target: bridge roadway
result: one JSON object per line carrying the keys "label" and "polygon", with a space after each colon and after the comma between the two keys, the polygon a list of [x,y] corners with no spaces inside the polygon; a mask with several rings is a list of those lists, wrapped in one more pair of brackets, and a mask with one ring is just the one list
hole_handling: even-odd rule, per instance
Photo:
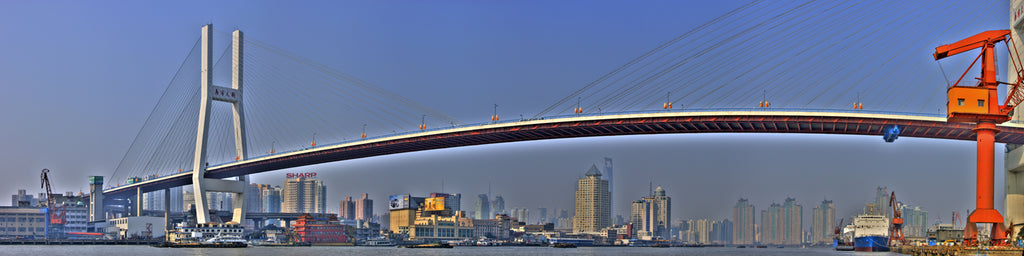
{"label": "bridge roadway", "polygon": [[[330,162],[417,151],[509,142],[582,137],[649,134],[690,133],[780,133],[882,135],[884,127],[895,125],[900,126],[900,136],[926,138],[961,140],[975,140],[972,123],[946,123],[945,117],[906,113],[830,110],[731,109],[660,111],[590,114],[519,120],[431,129],[320,146],[264,156],[208,167],[207,178],[225,178]],[[104,190],[106,198],[134,196],[138,187],[147,192],[191,184],[191,172],[187,171],[127,185],[123,185]],[[1024,124],[1008,122],[999,126],[1001,132],[996,135],[996,143],[1024,144]]]}

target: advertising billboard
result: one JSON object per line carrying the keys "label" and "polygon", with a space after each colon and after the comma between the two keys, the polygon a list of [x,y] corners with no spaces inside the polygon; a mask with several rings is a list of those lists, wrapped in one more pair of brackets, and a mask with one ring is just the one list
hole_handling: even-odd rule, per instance
{"label": "advertising billboard", "polygon": [[389,210],[409,209],[411,204],[410,195],[405,194],[403,195],[393,195],[389,197]]}
{"label": "advertising billboard", "polygon": [[441,211],[445,210],[445,197],[432,197],[430,198],[426,198],[425,201],[424,211]]}

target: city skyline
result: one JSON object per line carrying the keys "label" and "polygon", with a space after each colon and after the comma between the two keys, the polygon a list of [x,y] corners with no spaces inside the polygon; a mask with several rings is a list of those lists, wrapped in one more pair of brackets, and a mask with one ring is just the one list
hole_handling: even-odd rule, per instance
{"label": "city skyline", "polygon": [[[51,9],[32,3],[13,4],[0,13],[4,24],[35,23],[33,30],[14,25],[0,28],[6,34],[23,35],[30,40],[5,42],[2,53],[16,63],[53,63],[60,66],[2,64],[0,77],[6,93],[0,102],[5,109],[26,109],[30,111],[9,111],[9,125],[0,129],[8,149],[0,157],[9,180],[0,183],[0,191],[13,195],[21,184],[36,182],[39,168],[52,168],[55,191],[87,191],[87,175],[109,176],[184,54],[196,37],[196,29],[203,21],[243,28],[251,38],[260,39],[344,71],[467,121],[485,120],[492,104],[500,104],[499,113],[506,117],[537,112],[537,105],[547,105],[651,48],[743,3],[734,1],[682,8],[677,3],[659,3],[644,7],[597,1],[589,14],[562,12],[577,7],[574,3],[550,3],[550,11],[539,11],[530,4],[504,3],[498,6],[450,4],[446,6],[373,4],[329,5],[320,12],[309,7],[259,3],[233,15],[229,4],[215,3],[200,11],[190,11],[195,3],[159,3],[157,9],[130,2],[120,10],[102,10],[88,4],[72,3]],[[600,165],[601,157],[615,158],[615,207],[612,216],[628,214],[628,199],[643,196],[652,180],[665,188],[676,201],[673,212],[676,216],[717,218],[728,215],[735,198],[749,198],[754,205],[764,208],[774,199],[792,197],[809,202],[825,197],[835,200],[837,217],[858,213],[872,196],[869,190],[881,186],[897,191],[906,202],[938,214],[972,207],[973,142],[903,138],[889,145],[876,136],[749,134],[674,134],[555,140],[491,145],[403,154],[298,168],[320,172],[332,184],[326,199],[329,211],[346,195],[365,193],[376,195],[374,209],[385,209],[383,195],[454,191],[471,196],[488,190],[475,180],[493,180],[495,194],[503,194],[509,207],[571,208],[571,185],[591,163]],[[278,183],[289,170],[253,175],[252,183]],[[342,14],[345,20],[323,21],[303,12]],[[407,25],[390,21],[431,20],[450,14],[453,18]],[[397,43],[420,41],[424,30],[441,34],[420,44]],[[70,19],[42,19],[28,14],[45,12]],[[996,183],[1002,180],[1002,156],[997,157]],[[40,95],[53,98],[48,104],[26,101]],[[259,14],[273,9],[284,13],[280,19]],[[61,76],[48,75],[55,67],[69,72]],[[695,196],[714,190],[720,194],[712,198]],[[451,91],[464,102],[441,97]],[[63,47],[55,42],[76,42],[75,47]],[[508,81],[494,81],[491,77],[514,77]],[[374,30],[394,31],[393,35],[380,35]],[[463,30],[463,23],[480,24]],[[183,13],[179,16],[167,17],[166,12]],[[493,68],[480,63],[503,63]],[[996,199],[996,208],[1002,208],[1003,200]],[[120,66],[133,65],[128,73]],[[39,192],[30,185],[28,194]],[[996,186],[997,199],[1003,186]]]}

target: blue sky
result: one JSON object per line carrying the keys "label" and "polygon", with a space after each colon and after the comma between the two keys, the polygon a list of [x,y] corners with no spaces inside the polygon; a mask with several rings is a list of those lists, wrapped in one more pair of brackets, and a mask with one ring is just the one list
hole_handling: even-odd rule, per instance
{"label": "blue sky", "polygon": [[[0,171],[10,178],[0,180],[0,194],[13,194],[19,187],[35,191],[38,169],[51,168],[57,190],[84,191],[88,175],[110,175],[199,34],[200,25],[212,22],[220,30],[242,29],[249,38],[275,45],[360,78],[470,123],[485,121],[496,102],[503,116],[531,115],[639,55],[707,21],[743,5],[748,1],[487,1],[254,1],[62,1],[52,2],[20,1],[0,3],[0,103],[5,121],[0,128]],[[604,156],[616,158],[617,214],[626,215],[625,203],[646,193],[649,181],[663,186],[673,198],[674,218],[731,218],[731,207],[739,197],[749,198],[760,210],[791,195],[805,206],[805,219],[822,198],[834,199],[841,215],[855,213],[879,185],[897,190],[899,198],[947,218],[950,211],[973,207],[973,143],[904,138],[891,145],[876,137],[760,134],[705,134],[610,137],[503,144],[395,155],[303,168],[328,174],[331,207],[344,197],[369,192],[381,210],[387,194],[423,194],[439,190],[442,176],[449,191],[464,193],[463,207],[468,209],[492,179],[495,194],[503,194],[509,207],[571,208],[573,181]],[[1006,27],[1007,10],[993,8],[991,22],[941,35],[935,40],[947,43],[983,30]],[[280,184],[286,170],[255,176],[257,182]],[[958,60],[943,62],[948,77],[962,69]],[[997,206],[1001,205],[1002,172],[997,171]],[[1001,170],[1002,156],[998,156],[997,170]],[[1003,0],[993,6],[1009,6]]]}

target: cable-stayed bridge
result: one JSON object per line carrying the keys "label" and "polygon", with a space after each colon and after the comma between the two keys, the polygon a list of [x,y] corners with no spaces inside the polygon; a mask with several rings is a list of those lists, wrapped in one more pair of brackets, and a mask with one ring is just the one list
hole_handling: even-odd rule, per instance
{"label": "cable-stayed bridge", "polygon": [[[578,89],[529,117],[507,118],[495,110],[489,122],[467,123],[365,81],[260,41],[243,38],[241,31],[221,32],[208,25],[192,48],[103,191],[107,198],[128,197],[135,215],[145,211],[137,204],[143,193],[189,184],[208,183],[196,187],[197,206],[202,211],[205,191],[243,193],[244,175],[337,161],[417,151],[496,143],[578,137],[674,133],[807,133],[881,136],[888,127],[899,127],[900,136],[975,141],[972,124],[946,122],[944,92],[971,60],[966,58],[951,58],[938,63],[931,59],[934,47],[972,34],[994,22],[979,15],[962,15],[1004,9],[998,4],[954,4],[818,1],[781,2],[756,0],[673,38],[589,83],[566,87]],[[996,142],[1024,145],[1024,125],[1010,122],[1000,125]],[[227,44],[215,44],[214,36],[231,38]],[[235,208],[242,208],[241,197],[236,197]],[[236,218],[245,216],[236,209]]]}

